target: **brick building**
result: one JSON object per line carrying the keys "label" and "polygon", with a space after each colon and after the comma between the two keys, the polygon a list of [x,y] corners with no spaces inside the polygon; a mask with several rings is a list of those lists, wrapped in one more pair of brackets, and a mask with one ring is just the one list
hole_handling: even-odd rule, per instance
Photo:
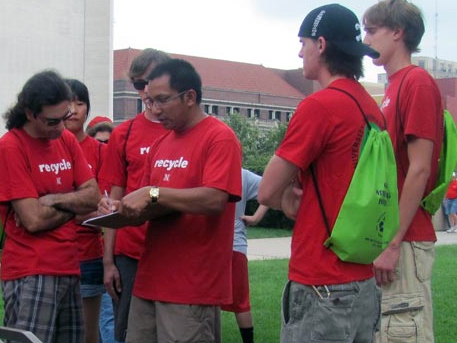
{"label": "brick building", "polygon": [[[276,121],[287,122],[298,104],[306,95],[286,81],[284,75],[289,71],[283,71],[267,68],[259,65],[175,54],[170,54],[175,58],[180,58],[188,61],[194,66],[201,76],[203,85],[203,96],[201,105],[205,112],[219,117],[223,117],[231,113],[237,112],[249,118],[256,118],[262,124],[268,126]],[[113,115],[114,121],[118,123],[132,117],[143,110],[143,104],[127,77],[127,71],[132,61],[142,50],[129,48],[130,49],[114,50],[114,70]],[[294,74],[299,74],[304,81],[300,81],[305,90],[312,88],[312,82],[304,80],[299,69]]]}
{"label": "brick building", "polygon": [[437,79],[436,81],[440,89],[443,101],[444,108],[448,109],[452,114],[455,120],[457,121],[457,78],[447,78]]}
{"label": "brick building", "polygon": [[[253,64],[175,54],[170,54],[174,57],[187,60],[194,66],[202,77],[203,87],[202,107],[206,113],[215,115],[222,118],[230,113],[237,112],[249,118],[256,118],[259,124],[264,127],[268,127],[279,121],[284,123],[288,122],[299,102],[305,97],[320,89],[318,82],[306,80],[303,76],[302,69],[288,70],[275,69]],[[113,117],[116,124],[132,117],[143,110],[143,104],[127,77],[127,71],[132,61],[142,50],[129,48],[114,51],[114,70]],[[442,94],[444,106],[450,110],[457,120],[457,78],[437,78],[437,82]],[[380,83],[361,82],[367,90],[379,104],[384,94],[384,84]]]}

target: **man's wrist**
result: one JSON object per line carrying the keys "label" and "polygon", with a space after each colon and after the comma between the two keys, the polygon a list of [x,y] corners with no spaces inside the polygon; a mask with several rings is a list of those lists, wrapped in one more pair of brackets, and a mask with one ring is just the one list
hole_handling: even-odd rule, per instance
{"label": "man's wrist", "polygon": [[400,249],[402,241],[396,240],[395,238],[390,242],[389,247],[390,248],[396,250]]}
{"label": "man's wrist", "polygon": [[114,264],[114,258],[112,257],[104,257],[103,260],[103,264],[106,265],[110,265]]}

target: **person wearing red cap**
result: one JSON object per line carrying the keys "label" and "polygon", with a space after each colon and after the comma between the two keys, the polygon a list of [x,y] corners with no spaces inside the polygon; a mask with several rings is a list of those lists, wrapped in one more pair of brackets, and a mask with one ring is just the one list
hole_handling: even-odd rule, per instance
{"label": "person wearing red cap", "polygon": [[[126,121],[117,126],[113,131],[108,142],[106,161],[101,169],[100,178],[106,181],[111,187],[110,198],[117,200],[139,188],[146,158],[152,143],[166,131],[157,119],[157,110],[146,107],[144,111],[138,114],[132,119]],[[104,242],[104,280],[106,289],[114,301],[115,331],[115,340],[124,342],[126,335],[129,310],[133,285],[135,278],[138,261],[143,252],[146,230],[146,225],[132,227],[127,227],[120,230],[105,229]],[[142,51],[132,62],[128,75],[134,87],[143,101],[147,99],[146,87],[147,83],[146,77],[157,64],[170,58],[166,53],[149,48]]]}
{"label": "person wearing red cap", "polygon": [[111,119],[107,117],[101,116],[97,116],[90,121],[87,126],[86,131],[88,135],[103,143],[107,143],[110,137],[113,130],[113,123]]}
{"label": "person wearing red cap", "polygon": [[96,125],[100,123],[106,122],[111,123],[112,123],[112,120],[110,118],[103,116],[96,116],[87,124],[87,128],[92,128]]}
{"label": "person wearing red cap", "polygon": [[370,7],[365,13],[363,19],[366,34],[364,42],[380,52],[380,56],[372,61],[375,65],[384,67],[388,77],[388,83],[381,107],[386,118],[388,131],[392,139],[397,165],[397,172],[399,195],[400,224],[396,235],[388,246],[374,263],[377,282],[382,288],[382,307],[381,328],[377,342],[386,342],[390,339],[403,342],[422,342],[433,343],[433,312],[431,286],[431,280],[435,249],[436,236],[430,214],[420,205],[421,201],[436,185],[440,154],[443,138],[443,107],[439,88],[430,74],[422,68],[412,65],[411,54],[417,51],[425,29],[422,13],[416,5],[404,0],[384,0]]}
{"label": "person wearing red cap", "polygon": [[447,218],[449,225],[449,229],[445,231],[448,233],[457,233],[457,180],[456,175],[457,174],[453,173],[452,179],[445,196],[444,203],[444,211]]}
{"label": "person wearing red cap", "polygon": [[362,64],[363,56],[377,57],[378,53],[363,43],[358,19],[352,11],[338,4],[331,4],[314,9],[305,18],[299,30],[301,48],[299,55],[303,60],[303,73],[305,78],[318,81],[322,89],[308,96],[298,105],[282,142],[265,169],[258,193],[259,203],[283,211],[296,222],[293,230],[288,280],[283,293],[281,343],[340,342],[372,343],[379,316],[380,304],[380,295],[377,289],[372,265],[344,262],[331,250],[324,246],[328,233],[315,188],[319,189],[326,218],[331,227],[335,221],[352,179],[359,156],[359,152],[366,124],[358,104],[378,127],[385,128],[383,117],[376,103],[358,81],[363,74]]}

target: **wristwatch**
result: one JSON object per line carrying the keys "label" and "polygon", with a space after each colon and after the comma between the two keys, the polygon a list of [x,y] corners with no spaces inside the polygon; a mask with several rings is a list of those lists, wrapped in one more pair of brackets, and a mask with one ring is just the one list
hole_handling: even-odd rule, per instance
{"label": "wristwatch", "polygon": [[152,186],[149,192],[149,195],[153,204],[158,202],[160,191],[159,192],[159,187],[155,186]]}

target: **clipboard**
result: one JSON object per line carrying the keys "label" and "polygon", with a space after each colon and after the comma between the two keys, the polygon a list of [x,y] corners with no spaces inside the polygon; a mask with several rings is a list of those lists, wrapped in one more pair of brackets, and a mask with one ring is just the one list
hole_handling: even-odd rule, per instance
{"label": "clipboard", "polygon": [[127,226],[136,226],[139,224],[134,222],[131,218],[127,218],[116,211],[116,212],[111,213],[88,219],[81,224],[86,226],[105,227],[114,229],[118,229]]}

